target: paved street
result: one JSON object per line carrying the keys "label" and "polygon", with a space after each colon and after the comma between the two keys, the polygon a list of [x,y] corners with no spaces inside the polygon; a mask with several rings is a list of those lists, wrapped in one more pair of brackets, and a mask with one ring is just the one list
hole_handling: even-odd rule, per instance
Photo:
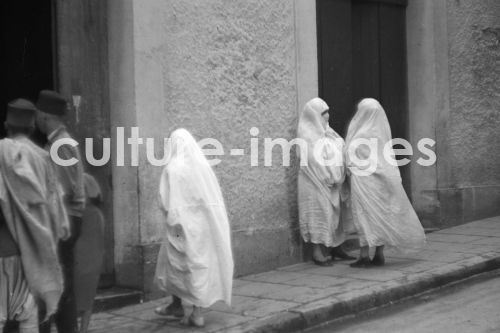
{"label": "paved street", "polygon": [[430,289],[487,270],[500,267],[500,217],[495,217],[428,234],[428,246],[419,253],[405,255],[387,251],[386,266],[381,268],[359,269],[350,268],[347,262],[336,262],[333,267],[319,267],[309,263],[302,263],[259,274],[247,276],[235,280],[233,291],[233,302],[232,307],[217,303],[205,312],[207,327],[201,330],[187,329],[176,321],[167,320],[154,314],[153,309],[160,303],[155,301],[108,311],[94,315],[91,325],[91,333],[136,332],[257,332],[275,329],[285,332],[312,326],[334,318],[352,314]]}
{"label": "paved street", "polygon": [[393,332],[402,333],[487,333],[500,332],[500,271],[497,271],[494,278],[474,284],[465,284],[442,293],[437,293],[419,300],[406,305],[396,306],[385,313],[375,314],[369,318],[361,318],[358,324],[355,320],[347,325],[339,326],[334,324],[313,330],[307,333],[329,333],[334,331],[338,333],[389,333]]}

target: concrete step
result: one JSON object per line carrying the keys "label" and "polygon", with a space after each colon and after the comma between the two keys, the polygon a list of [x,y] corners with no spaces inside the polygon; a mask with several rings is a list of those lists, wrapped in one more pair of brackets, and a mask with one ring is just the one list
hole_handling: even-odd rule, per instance
{"label": "concrete step", "polygon": [[114,287],[103,289],[99,289],[95,298],[93,312],[100,312],[140,303],[143,301],[143,293],[137,290],[119,287],[114,286]]}

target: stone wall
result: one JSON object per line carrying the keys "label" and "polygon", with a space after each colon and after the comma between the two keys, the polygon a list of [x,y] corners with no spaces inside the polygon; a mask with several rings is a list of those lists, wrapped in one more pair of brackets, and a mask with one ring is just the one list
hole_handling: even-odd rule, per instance
{"label": "stone wall", "polygon": [[[159,158],[163,153],[162,141],[173,129],[185,127],[197,138],[215,138],[223,144],[225,154],[214,170],[218,177],[225,198],[231,224],[236,276],[263,271],[298,261],[303,256],[298,230],[296,195],[296,167],[282,167],[280,146],[274,149],[272,168],[263,166],[263,143],[265,137],[291,139],[295,137],[298,110],[297,45],[295,33],[295,2],[287,0],[249,1],[229,1],[215,0],[194,2],[179,0],[133,1],[135,103],[137,122],[142,137],[153,137],[158,144],[155,148]],[[155,291],[151,285],[159,242],[163,239],[162,217],[157,207],[157,191],[161,168],[147,164],[143,153],[138,171],[139,242],[144,260],[143,278],[146,292]],[[250,151],[251,127],[259,128],[259,166],[251,166]],[[229,151],[234,148],[244,149],[245,156],[231,156]]]}
{"label": "stone wall", "polygon": [[444,224],[459,222],[464,222],[483,217],[500,214],[500,80],[500,73],[500,2],[492,0],[480,1],[481,0],[466,1],[448,0],[448,35],[450,110],[447,125],[443,130],[446,134],[443,144],[447,146],[447,164],[439,175],[439,184],[441,201],[454,201],[451,207],[443,206],[446,210],[442,220]]}
{"label": "stone wall", "polygon": [[437,164],[431,167],[421,167],[413,162],[411,166],[413,203],[425,226],[441,228],[477,219],[500,214],[500,125],[499,100],[500,20],[500,3],[493,1],[422,0],[409,2],[407,16],[410,135],[413,145],[422,137],[430,137],[436,141]]}

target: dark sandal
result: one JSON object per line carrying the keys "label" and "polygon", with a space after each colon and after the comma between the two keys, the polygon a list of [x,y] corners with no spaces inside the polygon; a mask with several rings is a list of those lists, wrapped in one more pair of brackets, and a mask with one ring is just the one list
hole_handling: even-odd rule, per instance
{"label": "dark sandal", "polygon": [[351,256],[344,251],[341,247],[334,247],[333,249],[332,247],[331,253],[332,259],[339,258],[337,259],[344,260],[354,260],[357,258],[352,256]]}
{"label": "dark sandal", "polygon": [[382,256],[375,255],[371,261],[371,264],[375,266],[384,266],[385,264],[385,258]]}
{"label": "dark sandal", "polygon": [[370,258],[360,258],[355,262],[350,264],[350,267],[355,268],[368,268],[372,266],[372,264]]}
{"label": "dark sandal", "polygon": [[318,260],[314,258],[313,259],[313,263],[319,266],[325,267],[329,266],[333,266],[333,261],[330,259],[326,259],[322,261]]}

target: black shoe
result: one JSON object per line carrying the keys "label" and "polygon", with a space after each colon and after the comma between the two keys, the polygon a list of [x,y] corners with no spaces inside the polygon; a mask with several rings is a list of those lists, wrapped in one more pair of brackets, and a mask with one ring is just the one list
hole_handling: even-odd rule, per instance
{"label": "black shoe", "polygon": [[372,266],[372,264],[370,258],[360,258],[355,262],[350,264],[350,267],[355,268],[368,268]]}
{"label": "black shoe", "polygon": [[344,260],[354,260],[357,258],[347,254],[339,245],[338,247],[336,247],[332,248],[331,253],[332,259],[339,258],[337,259]]}
{"label": "black shoe", "polygon": [[371,264],[375,266],[384,266],[385,264],[385,258],[383,256],[375,255],[371,261]]}
{"label": "black shoe", "polygon": [[333,261],[329,259],[326,259],[321,261],[314,258],[312,259],[315,265],[326,267],[327,266],[331,266],[333,265]]}

